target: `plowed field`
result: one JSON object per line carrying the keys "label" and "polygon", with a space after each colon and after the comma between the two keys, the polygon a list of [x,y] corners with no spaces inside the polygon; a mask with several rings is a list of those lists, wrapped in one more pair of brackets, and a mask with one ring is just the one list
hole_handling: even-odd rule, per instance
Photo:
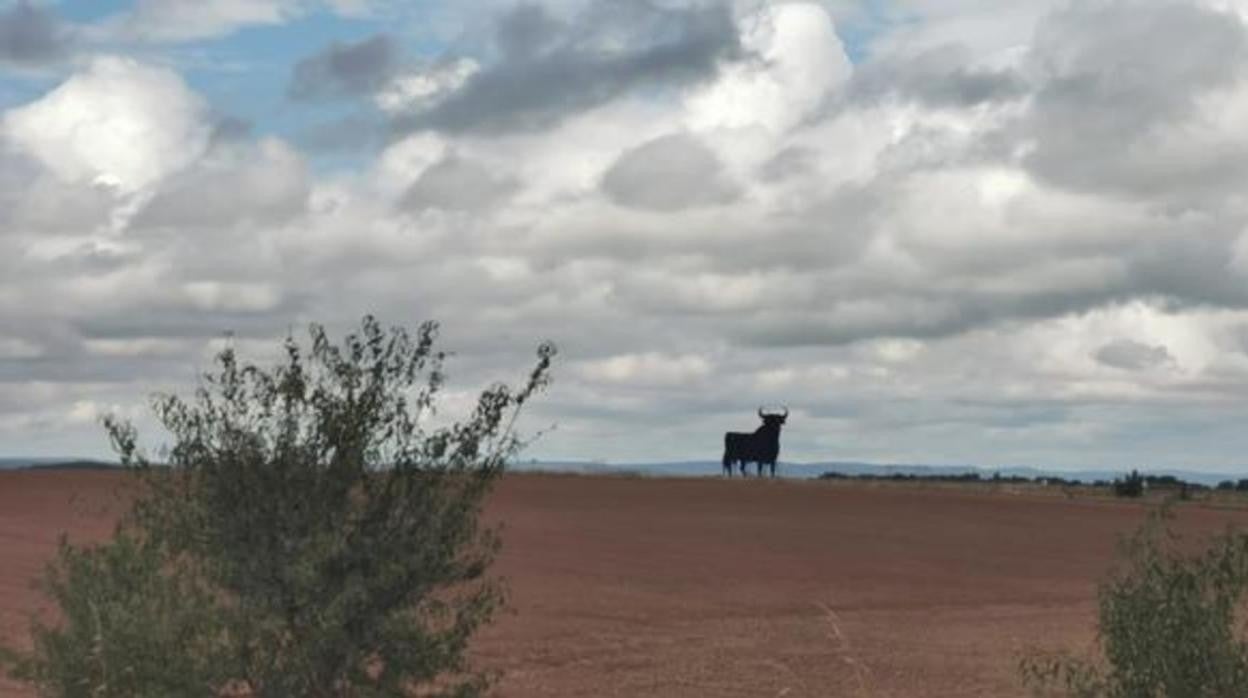
{"label": "plowed field", "polygon": [[[1029,646],[1088,648],[1094,636],[1094,587],[1112,562],[1115,540],[1143,520],[1140,504],[1029,491],[843,483],[518,475],[504,479],[489,504],[489,517],[504,524],[504,549],[495,570],[507,579],[511,608],[479,636],[475,649],[481,663],[503,670],[498,695],[527,698],[571,696],[1022,696],[1014,667],[1019,653]],[[0,638],[23,644],[27,615],[43,603],[28,582],[51,556],[61,530],[77,541],[106,536],[121,506],[118,476],[93,472],[0,473]],[[1178,526],[1190,532],[1215,532],[1242,515],[1190,505],[1180,508]],[[0,679],[0,697],[32,694]]]}

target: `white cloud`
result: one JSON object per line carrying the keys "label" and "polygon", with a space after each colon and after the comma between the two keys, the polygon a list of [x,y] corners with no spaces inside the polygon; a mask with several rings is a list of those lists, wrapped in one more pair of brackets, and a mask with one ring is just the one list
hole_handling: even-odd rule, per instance
{"label": "white cloud", "polygon": [[370,16],[374,10],[375,0],[327,0],[327,4],[338,14],[347,17],[353,17],[357,18]]}
{"label": "white cloud", "polygon": [[766,5],[755,13],[739,20],[744,48],[757,58],[728,66],[717,81],[694,92],[688,100],[689,125],[697,130],[721,127],[734,128],[760,126],[772,131],[788,129],[813,113],[830,93],[845,83],[853,70],[829,15],[818,4],[802,2]]}
{"label": "white cloud", "polygon": [[177,74],[167,69],[145,65],[128,58],[109,57],[98,59],[35,102],[5,112],[0,128],[7,143],[33,157],[65,181],[105,183],[127,193],[141,189],[190,164],[206,150],[210,135],[204,101],[187,87]]}
{"label": "white cloud", "polygon": [[694,355],[672,356],[656,353],[626,354],[584,363],[579,367],[578,372],[590,380],[631,385],[685,385],[707,377],[712,372],[712,366],[705,357]]}
{"label": "white cloud", "polygon": [[36,358],[42,354],[41,348],[35,343],[22,338],[5,338],[0,341],[0,359],[25,359]]}
{"label": "white cloud", "polygon": [[195,42],[222,38],[248,27],[278,26],[323,9],[341,17],[364,19],[373,17],[384,11],[393,14],[393,0],[135,0],[132,6],[85,28],[87,34],[104,41],[138,41],[158,43]]}
{"label": "white cloud", "polygon": [[444,63],[440,63],[396,77],[374,97],[377,107],[388,113],[395,114],[412,111],[421,111],[429,108],[440,99],[459,89],[475,74],[480,71],[480,64],[471,58],[460,58]]}
{"label": "white cloud", "polygon": [[272,284],[249,282],[196,281],[183,284],[179,290],[189,302],[191,308],[201,311],[264,312],[273,310],[280,302],[282,295],[281,290]]}
{"label": "white cloud", "polygon": [[395,196],[406,188],[427,169],[442,159],[449,150],[445,139],[435,134],[422,132],[405,137],[386,148],[377,159],[374,168],[374,183],[384,194]]}

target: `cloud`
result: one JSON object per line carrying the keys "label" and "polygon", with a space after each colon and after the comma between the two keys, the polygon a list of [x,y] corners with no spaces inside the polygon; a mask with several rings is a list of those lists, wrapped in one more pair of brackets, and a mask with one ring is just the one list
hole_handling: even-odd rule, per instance
{"label": "cloud", "polygon": [[522,3],[517,5],[498,20],[496,31],[496,42],[503,55],[513,59],[528,59],[536,57],[555,48],[562,32],[566,29],[563,22],[556,18],[542,5]]}
{"label": "cloud", "polygon": [[890,56],[901,57],[954,47],[967,47],[977,64],[1008,64],[1017,59],[1017,53],[1027,48],[1033,40],[1037,24],[1049,14],[1069,4],[1066,0],[1034,0],[1005,4],[989,0],[892,0],[889,13],[876,15],[874,19],[883,26],[872,27],[878,32],[867,46],[872,57]]}
{"label": "cloud", "polygon": [[347,97],[373,94],[391,79],[398,66],[398,50],[394,38],[384,33],[353,43],[334,43],[320,52],[301,60],[295,65],[287,92],[288,96],[297,100],[308,100]]}
{"label": "cloud", "polygon": [[657,211],[673,211],[687,208],[727,203],[739,196],[739,191],[723,171],[723,166],[713,151],[689,133],[675,133],[652,140],[622,154],[604,175],[601,186],[612,200],[624,206]]}
{"label": "cloud", "polygon": [[328,11],[338,16],[359,19],[372,17],[379,4],[371,0],[134,0],[130,7],[105,18],[90,28],[91,34],[109,41],[167,43],[200,42],[223,38],[248,27],[276,27],[320,11]]}
{"label": "cloud", "polygon": [[[96,230],[106,223],[117,200],[118,192],[113,188],[100,183],[66,181],[48,170],[39,160],[19,150],[0,134],[0,240],[17,241],[23,233],[61,234],[76,231]],[[0,127],[4,115],[0,112]]]}
{"label": "cloud", "polygon": [[467,81],[480,70],[480,64],[475,60],[467,58],[443,60],[422,68],[408,71],[396,77],[375,95],[375,104],[383,111],[390,114],[399,114],[424,110],[436,105],[440,100],[462,88]]}
{"label": "cloud", "polygon": [[670,356],[657,353],[619,355],[583,363],[575,369],[587,379],[597,382],[634,386],[645,385],[686,386],[698,383],[712,374],[712,366],[705,357],[698,355]]}
{"label": "cloud", "polygon": [[890,56],[867,64],[854,75],[852,89],[856,99],[880,99],[890,97],[918,100],[931,107],[972,107],[983,103],[1015,100],[1027,96],[1030,91],[1023,77],[1014,69],[972,65],[973,57],[965,46],[945,45],[912,55]]}
{"label": "cloud", "polygon": [[[898,13],[865,20],[828,3],[702,4],[561,0],[517,9],[499,0],[467,0],[427,14],[500,20],[437,28],[444,52],[414,66],[390,57],[339,70],[322,61],[314,98],[358,97],[323,114],[262,100],[245,107],[252,128],[227,127],[172,69],[201,47],[140,46],[147,62],[119,59],[80,65],[62,85],[5,114],[0,154],[0,392],[0,427],[29,449],[106,448],[99,432],[79,420],[103,405],[138,405],[151,389],[185,389],[229,329],[248,356],[266,362],[281,336],[313,319],[344,331],[365,311],[398,323],[442,319],[455,405],[468,405],[472,387],[522,374],[537,339],[552,337],[563,349],[557,383],[525,418],[530,425],[561,427],[534,446],[533,455],[625,459],[704,458],[723,429],[748,426],[759,403],[792,406],[784,457],[1083,465],[1239,464],[1248,442],[1239,408],[1248,392],[1248,205],[1243,197],[1248,81],[1237,63],[1243,18],[1209,9],[1213,3],[896,0]],[[214,81],[192,73],[206,95],[224,95],[251,75]],[[300,153],[302,142],[341,149],[331,158]],[[621,430],[654,436],[623,444]],[[412,132],[385,134],[390,118]],[[377,136],[381,152],[359,150]]]}
{"label": "cloud", "polygon": [[539,5],[519,5],[503,16],[496,27],[495,45],[500,55],[497,60],[469,76],[461,86],[430,105],[395,119],[399,131],[428,128],[451,132],[486,132],[529,131],[550,127],[570,115],[604,103],[630,90],[688,85],[714,76],[720,61],[734,56],[739,47],[736,28],[729,10],[722,4],[665,8],[651,4],[598,2],[569,19],[558,18]]}
{"label": "cloud", "polygon": [[19,66],[38,66],[58,61],[66,56],[71,40],[70,33],[53,13],[26,0],[20,0],[0,14],[0,65],[7,63]]}
{"label": "cloud", "polygon": [[338,15],[346,17],[359,18],[371,16],[375,9],[374,5],[379,4],[374,0],[326,0],[326,4]]}
{"label": "cloud", "polygon": [[725,127],[734,128],[761,126],[775,132],[789,129],[815,113],[825,100],[849,79],[852,68],[831,18],[821,6],[807,1],[769,5],[739,19],[741,51],[746,59],[727,64],[718,79],[705,85],[691,97],[688,104],[690,125],[698,129]]}
{"label": "cloud", "polygon": [[62,179],[71,182],[98,182],[126,191],[139,190],[190,164],[206,150],[211,135],[206,104],[172,71],[123,58],[99,58],[37,101],[4,113],[0,133],[12,147],[33,157]]}
{"label": "cloud", "polygon": [[32,158],[13,154],[5,156],[0,149],[0,236],[17,231],[60,234],[95,230],[108,221],[117,201],[117,192],[109,186],[84,182],[68,182],[50,173]]}
{"label": "cloud", "polygon": [[1041,81],[1016,138],[1034,143],[1024,161],[1029,170],[1053,183],[1082,191],[1106,190],[1141,196],[1184,197],[1218,189],[1219,183],[1235,189],[1243,180],[1248,141],[1225,118],[1245,111],[1241,95],[1248,52],[1248,29],[1238,16],[1194,3],[1178,2],[1143,3],[1117,0],[1073,5],[1052,14],[1041,23],[1027,61]]}
{"label": "cloud", "polygon": [[505,175],[493,171],[484,164],[450,154],[424,170],[402,197],[401,207],[411,210],[438,209],[456,211],[486,211],[499,203],[516,189],[516,183]]}
{"label": "cloud", "polygon": [[218,148],[195,166],[168,179],[136,214],[129,225],[134,229],[164,228],[185,230],[218,228],[243,223],[271,225],[284,222],[304,211],[310,191],[309,174],[301,156],[285,143],[275,139],[266,139],[255,145],[246,142]]}
{"label": "cloud", "polygon": [[240,28],[249,26],[282,24],[301,12],[300,3],[295,0],[136,0],[134,7],[127,13],[114,17],[112,21],[125,35],[147,41],[177,42],[216,38],[225,36]]}
{"label": "cloud", "polygon": [[1154,346],[1127,339],[1119,339],[1105,345],[1096,351],[1095,356],[1096,360],[1108,366],[1126,370],[1142,370],[1174,363],[1174,359],[1166,348],[1160,345]]}

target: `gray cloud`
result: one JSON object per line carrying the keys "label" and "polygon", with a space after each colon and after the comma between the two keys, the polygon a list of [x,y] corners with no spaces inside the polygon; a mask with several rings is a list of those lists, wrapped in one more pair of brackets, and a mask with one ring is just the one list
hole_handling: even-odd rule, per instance
{"label": "gray cloud", "polygon": [[192,229],[212,228],[246,222],[257,224],[276,224],[297,215],[305,209],[310,189],[310,182],[303,162],[297,153],[279,142],[270,141],[258,147],[250,142],[231,143],[219,147],[194,167],[169,179],[134,217],[130,226],[136,230],[163,228]]}
{"label": "gray cloud", "polygon": [[890,96],[915,100],[934,107],[970,107],[989,102],[1011,101],[1025,96],[1030,91],[1022,76],[1012,69],[997,69],[974,66],[968,49],[957,45],[947,45],[929,49],[914,55],[886,57],[863,64],[855,73],[850,88],[851,97],[860,100],[876,100]]}
{"label": "gray cloud", "polygon": [[358,96],[371,94],[384,85],[394,74],[398,66],[398,50],[393,38],[385,34],[379,34],[355,43],[334,43],[320,52],[301,60],[295,65],[287,91],[288,96],[297,100],[309,100]]}
{"label": "gray cloud", "polygon": [[994,316],[999,318],[1011,315],[1003,310],[989,313],[967,298],[925,298],[902,294],[889,297],[856,298],[833,304],[822,312],[813,312],[808,307],[801,310],[773,309],[733,319],[732,335],[743,344],[761,347],[804,347],[845,345],[874,338],[887,337],[931,340],[950,337],[987,324]]}
{"label": "gray cloud", "polygon": [[492,171],[484,165],[452,154],[433,164],[420,175],[403,196],[400,205],[405,209],[418,210],[431,208],[462,211],[485,211],[499,203],[516,189],[516,183],[508,177]]}
{"label": "gray cloud", "polygon": [[1243,221],[1224,220],[1198,225],[1186,226],[1174,221],[1174,230],[1158,234],[1159,239],[1148,245],[1138,245],[1124,256],[1129,262],[1129,285],[1136,294],[1160,296],[1176,307],[1205,307],[1248,308],[1248,285],[1240,272],[1228,265],[1235,239],[1235,233],[1226,229],[1232,226],[1243,225]]}
{"label": "gray cloud", "polygon": [[535,4],[518,4],[498,20],[495,41],[501,54],[509,60],[528,60],[538,57],[555,49],[562,36],[568,29],[565,23],[553,17],[545,7]]}
{"label": "gray cloud", "polygon": [[812,149],[790,146],[781,150],[767,160],[759,170],[758,175],[766,181],[779,181],[789,178],[807,175],[812,171],[817,155]]}
{"label": "gray cloud", "polygon": [[71,38],[69,33],[57,17],[50,12],[26,0],[21,0],[0,14],[0,65],[7,62],[23,66],[43,65],[63,58],[67,52]]}
{"label": "gray cloud", "polygon": [[65,182],[51,175],[30,158],[5,152],[0,145],[0,239],[8,232],[23,230],[51,233],[61,233],[93,230],[106,221],[116,201],[116,192],[107,186]]}
{"label": "gray cloud", "polygon": [[726,5],[719,3],[690,7],[663,8],[647,3],[597,2],[570,21],[558,19],[538,5],[519,5],[499,20],[495,42],[500,54],[495,62],[470,77],[462,87],[425,110],[397,118],[395,127],[400,131],[429,127],[450,132],[532,130],[549,127],[568,115],[602,104],[632,89],[686,85],[714,75],[721,60],[736,55],[739,45],[735,24]]}
{"label": "gray cloud", "polygon": [[1194,117],[1200,99],[1243,78],[1248,49],[1248,31],[1236,15],[1182,2],[1141,3],[1117,1],[1072,4],[1048,17],[1038,29],[1030,59],[1042,81],[1018,138],[1033,140],[1036,145],[1025,161],[1030,170],[1052,183],[1082,191],[1108,190],[1144,196],[1202,195],[1224,187],[1239,188],[1247,171],[1244,146],[1202,151],[1199,139],[1183,131],[1186,120]]}
{"label": "gray cloud", "polygon": [[215,114],[213,120],[210,141],[211,145],[227,144],[242,141],[251,137],[254,124],[247,120],[233,115],[225,114]]}
{"label": "gray cloud", "polygon": [[604,175],[601,185],[610,198],[621,205],[657,211],[671,211],[730,202],[739,195],[739,190],[724,173],[722,164],[713,151],[695,137],[686,133],[676,133],[654,139],[622,154]]}
{"label": "gray cloud", "polygon": [[1103,346],[1095,352],[1094,358],[1101,363],[1116,368],[1133,371],[1152,368],[1173,363],[1174,359],[1165,346],[1144,344],[1130,339],[1118,339]]}
{"label": "gray cloud", "polygon": [[[83,338],[122,340],[152,339],[191,340],[199,344],[228,335],[244,338],[268,339],[275,336],[274,328],[285,329],[302,306],[297,299],[291,299],[275,309],[262,312],[207,311],[167,302],[154,302],[144,307],[141,319],[134,317],[133,309],[103,313],[99,317],[83,318],[75,323],[75,328]],[[130,368],[129,373],[119,372],[109,377],[131,379],[142,376],[142,360],[127,363],[117,362],[118,369]],[[175,357],[181,361],[181,370],[188,370],[187,357]]]}

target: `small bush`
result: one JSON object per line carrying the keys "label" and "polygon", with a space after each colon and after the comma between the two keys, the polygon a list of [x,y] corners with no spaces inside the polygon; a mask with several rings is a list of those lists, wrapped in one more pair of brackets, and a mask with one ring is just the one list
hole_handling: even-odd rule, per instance
{"label": "small bush", "polygon": [[1042,694],[1089,698],[1224,698],[1248,695],[1248,650],[1237,615],[1248,589],[1248,535],[1229,532],[1215,539],[1202,553],[1184,553],[1179,540],[1165,528],[1165,511],[1151,516],[1148,522],[1123,544],[1124,565],[1099,587],[1099,645],[1102,656],[1088,659],[1053,652],[1032,652],[1023,658],[1020,667],[1024,683]]}
{"label": "small bush", "polygon": [[1130,474],[1120,479],[1116,479],[1113,484],[1115,495],[1122,497],[1137,498],[1143,495],[1145,487],[1145,479],[1137,470],[1132,470]]}
{"label": "small bush", "polygon": [[33,683],[42,694],[72,698],[80,696],[214,696],[228,675],[225,625],[208,591],[197,579],[177,567],[168,567],[160,550],[149,542],[120,531],[109,544],[78,549],[61,539],[56,565],[50,569],[42,585],[65,618],[56,629],[37,622],[34,627],[35,653],[29,658],[17,658],[15,677]]}

